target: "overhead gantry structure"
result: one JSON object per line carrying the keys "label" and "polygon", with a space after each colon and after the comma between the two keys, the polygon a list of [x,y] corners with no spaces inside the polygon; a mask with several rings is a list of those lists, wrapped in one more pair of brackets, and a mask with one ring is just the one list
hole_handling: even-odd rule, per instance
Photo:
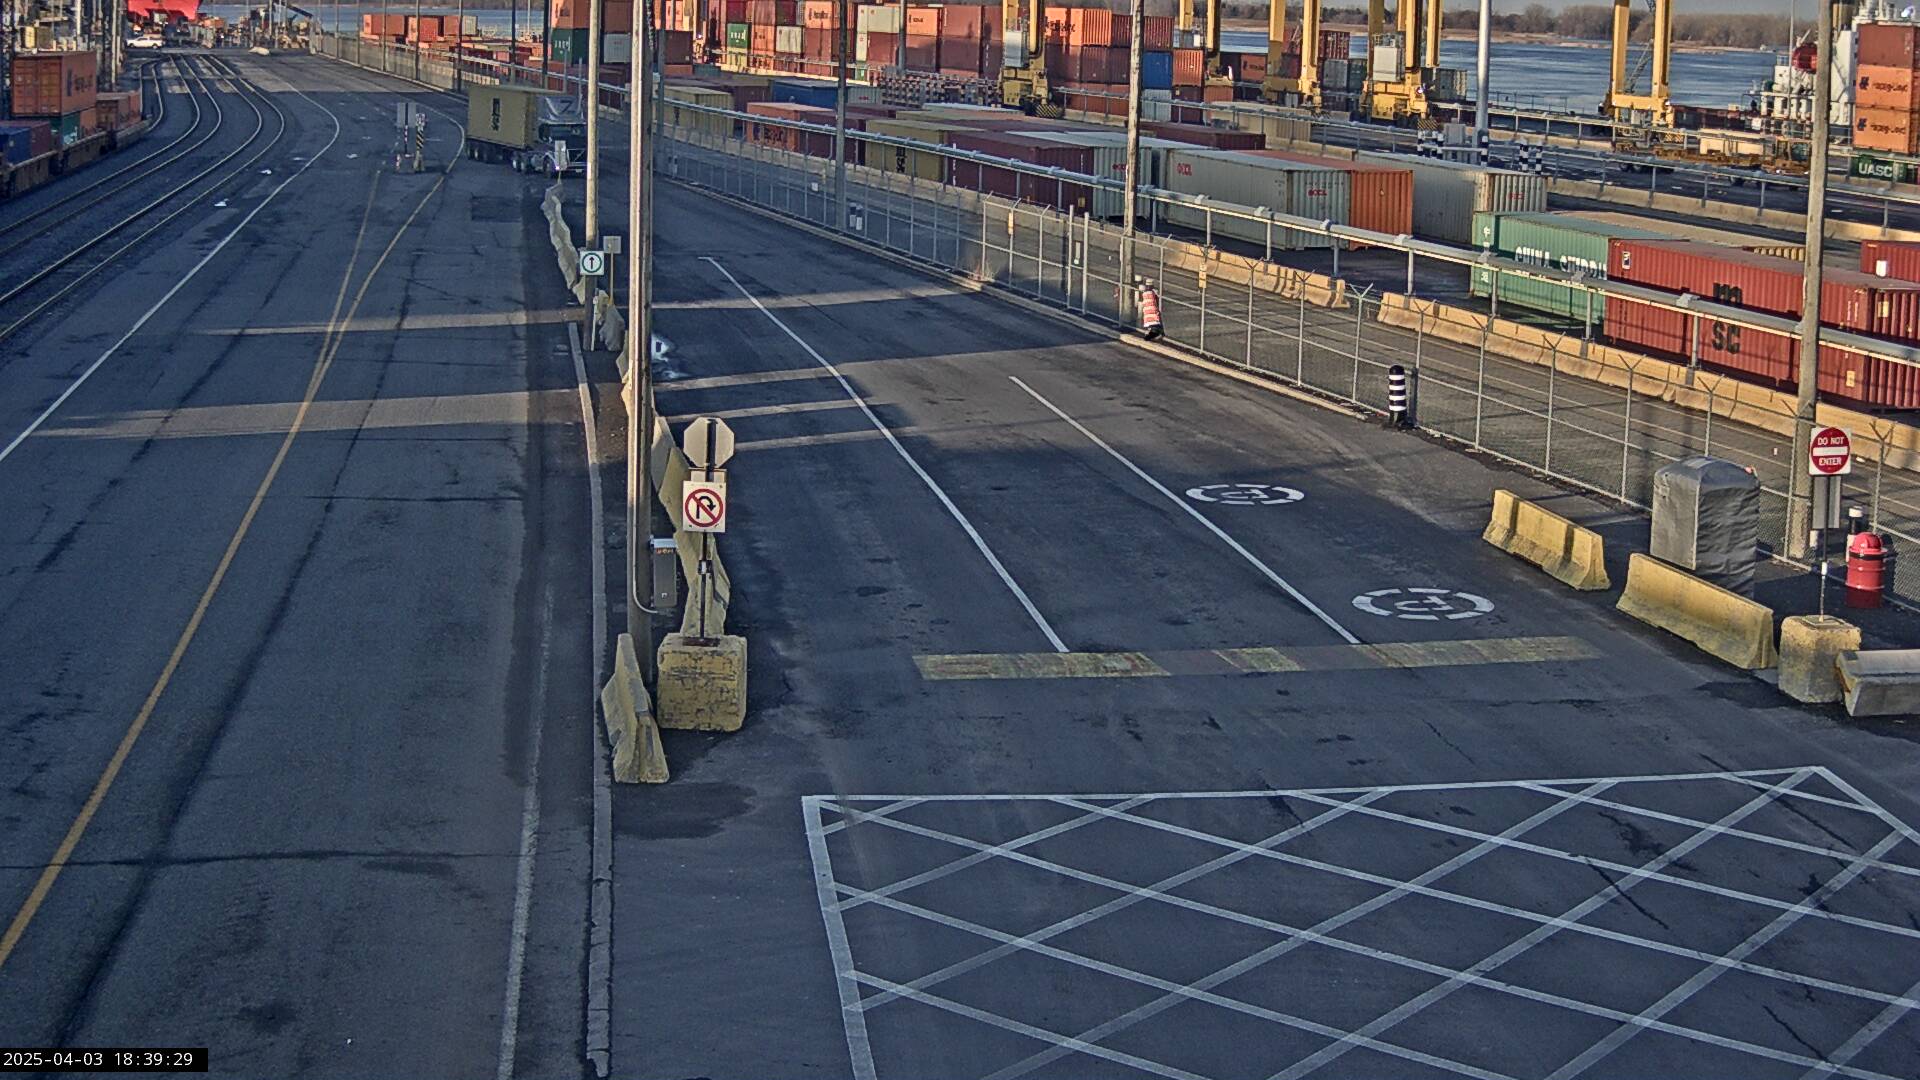
{"label": "overhead gantry structure", "polygon": [[1321,104],[1320,69],[1320,33],[1321,19],[1320,0],[1303,0],[1300,68],[1295,76],[1284,75],[1284,46],[1286,38],[1287,15],[1285,0],[1272,0],[1270,5],[1266,70],[1262,86],[1262,97],[1266,101],[1317,109]]}
{"label": "overhead gantry structure", "polygon": [[[1234,81],[1224,62],[1221,34],[1222,26],[1221,0],[1206,0],[1205,27],[1199,45],[1205,56],[1205,84],[1231,87]],[[1187,47],[1193,36],[1195,28],[1195,0],[1177,0],[1175,21],[1176,45]]]}
{"label": "overhead gantry structure", "polygon": [[1367,73],[1365,94],[1369,116],[1392,122],[1426,117],[1428,110],[1426,87],[1429,73],[1439,67],[1442,17],[1441,0],[1398,0],[1394,14],[1394,41],[1388,38],[1386,0],[1369,0]]}
{"label": "overhead gantry structure", "polygon": [[1631,0],[1614,0],[1611,48],[1610,86],[1606,106],[1606,113],[1616,121],[1634,122],[1660,127],[1672,127],[1675,115],[1670,98],[1669,65],[1672,41],[1671,0],[1648,0],[1652,7],[1651,61],[1650,84],[1646,93],[1632,93],[1627,66],[1631,8]]}
{"label": "overhead gantry structure", "polygon": [[1044,43],[1045,29],[1043,0],[1002,0],[1005,50],[1000,78],[1002,104],[1031,113],[1051,107],[1050,88],[1046,72]]}

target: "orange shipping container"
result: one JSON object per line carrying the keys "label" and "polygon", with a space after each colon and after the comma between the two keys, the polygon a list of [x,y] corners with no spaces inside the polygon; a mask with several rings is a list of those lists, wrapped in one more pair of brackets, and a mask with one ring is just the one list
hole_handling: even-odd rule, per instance
{"label": "orange shipping container", "polygon": [[634,9],[631,0],[605,0],[602,15],[604,33],[631,33]]}
{"label": "orange shipping container", "polygon": [[1874,109],[1887,109],[1912,112],[1916,106],[1915,88],[1916,84],[1915,73],[1912,69],[1880,66],[1862,66],[1858,71],[1855,100],[1858,107]]}
{"label": "orange shipping container", "polygon": [[1905,110],[1856,107],[1852,145],[1858,148],[1884,150],[1907,154],[1920,153],[1920,131],[1916,131],[1916,119],[1913,111]]}
{"label": "orange shipping container", "polygon": [[554,29],[577,29],[589,27],[590,9],[586,0],[551,0],[549,7],[549,25]]}
{"label": "orange shipping container", "polygon": [[61,116],[91,107],[96,100],[97,54],[83,51],[65,52],[28,52],[15,54],[12,65],[13,115],[17,117],[42,117]]}
{"label": "orange shipping container", "polygon": [[1131,42],[1131,24],[1129,18],[1106,9],[1086,8],[1072,8],[1069,25],[1069,45],[1128,47]]}
{"label": "orange shipping container", "polygon": [[1413,234],[1413,175],[1410,169],[1280,150],[1255,151],[1258,155],[1347,171],[1350,179],[1348,225],[1396,236]]}
{"label": "orange shipping container", "polygon": [[942,31],[944,10],[939,7],[910,7],[907,13],[906,32],[910,37],[938,37]]}
{"label": "orange shipping container", "polygon": [[769,59],[776,54],[776,27],[772,25],[755,24],[751,27],[750,46],[750,55]]}
{"label": "orange shipping container", "polygon": [[801,25],[806,28],[819,29],[830,29],[835,23],[834,15],[837,4],[834,0],[805,0],[800,5]]}
{"label": "orange shipping container", "polygon": [[1200,87],[1204,81],[1205,67],[1205,52],[1199,49],[1174,49],[1173,54],[1173,73],[1172,82],[1175,87]]}

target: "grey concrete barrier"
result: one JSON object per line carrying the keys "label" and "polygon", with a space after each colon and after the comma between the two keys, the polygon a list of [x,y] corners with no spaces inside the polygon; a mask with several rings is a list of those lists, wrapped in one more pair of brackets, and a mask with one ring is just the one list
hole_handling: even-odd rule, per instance
{"label": "grey concrete barrier", "polygon": [[1848,713],[1854,717],[1910,715],[1920,714],[1920,650],[1843,651],[1837,659],[1838,679]]}

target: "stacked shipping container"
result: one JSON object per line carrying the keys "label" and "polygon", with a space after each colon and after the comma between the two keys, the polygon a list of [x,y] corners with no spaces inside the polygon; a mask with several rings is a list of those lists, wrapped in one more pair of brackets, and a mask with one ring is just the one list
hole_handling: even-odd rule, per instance
{"label": "stacked shipping container", "polygon": [[1856,28],[1856,76],[1853,143],[1857,148],[1883,150],[1907,154],[1920,153],[1920,123],[1916,123],[1916,114],[1920,112],[1920,95],[1916,94],[1915,72],[1920,69],[1920,27],[1912,24],[1868,23]]}
{"label": "stacked shipping container", "polygon": [[[1698,242],[1610,239],[1607,277],[1793,319],[1800,315],[1803,265],[1795,261]],[[1699,361],[1787,386],[1796,379],[1798,341],[1791,336],[1770,333],[1634,301],[1608,297],[1605,317],[1608,335],[1616,342],[1679,357],[1698,357]],[[1920,345],[1920,284],[1829,268],[1823,276],[1820,318],[1821,325]],[[1818,390],[1832,397],[1900,409],[1920,408],[1920,369],[1822,345],[1818,367]]]}
{"label": "stacked shipping container", "polygon": [[44,120],[56,145],[69,145],[99,129],[96,115],[98,63],[97,53],[83,51],[15,53],[11,63],[12,115],[15,120]]}

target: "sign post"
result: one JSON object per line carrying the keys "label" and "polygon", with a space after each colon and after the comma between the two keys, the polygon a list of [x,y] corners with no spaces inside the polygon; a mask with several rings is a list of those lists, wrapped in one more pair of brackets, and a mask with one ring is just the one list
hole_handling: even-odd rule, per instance
{"label": "sign post", "polygon": [[1819,613],[1824,616],[1827,579],[1829,575],[1826,540],[1828,531],[1841,527],[1843,477],[1851,473],[1853,466],[1850,434],[1843,429],[1829,426],[1814,430],[1808,444],[1808,471],[1811,481],[1810,539],[1820,578],[1819,593]]}
{"label": "sign post", "polygon": [[725,532],[728,507],[725,465],[734,454],[735,436],[725,421],[715,417],[700,417],[691,422],[683,434],[682,445],[691,466],[690,475],[681,485],[682,530],[701,534],[701,556],[698,562],[699,594],[698,637],[701,643],[710,644],[707,617],[714,586],[713,535]]}

